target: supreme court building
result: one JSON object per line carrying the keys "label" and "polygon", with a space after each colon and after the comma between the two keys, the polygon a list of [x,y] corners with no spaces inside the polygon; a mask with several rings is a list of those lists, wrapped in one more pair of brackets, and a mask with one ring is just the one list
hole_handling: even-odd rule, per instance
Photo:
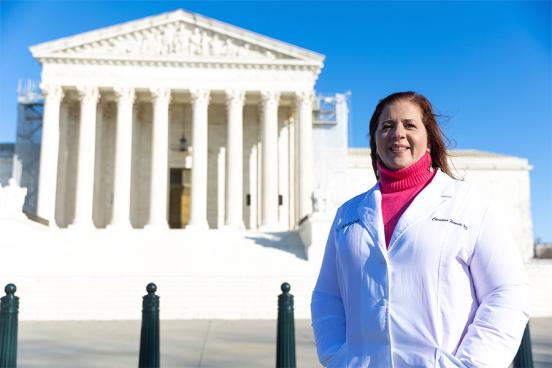
{"label": "supreme court building", "polygon": [[42,64],[41,89],[44,96],[44,107],[37,196],[37,215],[56,227],[179,228],[203,229],[228,227],[238,229],[289,230],[312,212],[313,190],[313,116],[314,86],[323,65],[322,55],[195,14],[177,10],[171,12],[81,34],[31,47],[32,55]]}

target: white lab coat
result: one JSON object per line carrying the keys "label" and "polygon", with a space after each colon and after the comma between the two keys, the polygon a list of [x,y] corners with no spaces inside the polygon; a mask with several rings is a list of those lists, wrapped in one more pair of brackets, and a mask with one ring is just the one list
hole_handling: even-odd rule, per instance
{"label": "white lab coat", "polygon": [[522,262],[506,226],[470,184],[455,180],[438,170],[430,184],[420,192],[401,217],[394,230],[388,249],[386,249],[381,209],[381,193],[378,185],[342,205],[337,213],[329,235],[320,273],[311,301],[312,322],[319,359],[326,367],[471,367],[507,367],[517,351],[529,314],[529,289]]}

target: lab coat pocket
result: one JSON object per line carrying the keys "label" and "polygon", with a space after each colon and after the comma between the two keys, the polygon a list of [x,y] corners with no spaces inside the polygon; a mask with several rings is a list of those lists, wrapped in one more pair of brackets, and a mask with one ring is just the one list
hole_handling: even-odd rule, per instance
{"label": "lab coat pocket", "polygon": [[325,367],[330,368],[345,368],[347,365],[346,359],[347,357],[348,347],[346,341],[336,352],[332,357],[325,362]]}
{"label": "lab coat pocket", "polygon": [[438,348],[435,351],[435,363],[434,368],[471,368],[464,364],[457,358],[453,355],[446,352]]}

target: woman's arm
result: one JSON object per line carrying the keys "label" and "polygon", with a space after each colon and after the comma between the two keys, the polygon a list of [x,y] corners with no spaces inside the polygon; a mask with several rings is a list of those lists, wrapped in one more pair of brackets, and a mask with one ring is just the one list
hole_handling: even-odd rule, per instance
{"label": "woman's arm", "polygon": [[468,367],[507,367],[513,359],[519,346],[525,326],[529,317],[530,291],[522,260],[510,235],[505,222],[500,220],[496,212],[488,210],[483,219],[478,237],[470,264],[470,270],[479,305],[472,323],[469,327],[456,353],[456,357]]}
{"label": "woman's arm", "polygon": [[345,332],[346,326],[344,309],[339,288],[336,261],[335,227],[336,221],[335,219],[328,237],[320,273],[312,296],[311,305],[311,311],[312,323],[319,360],[325,366],[337,351],[345,343]]}

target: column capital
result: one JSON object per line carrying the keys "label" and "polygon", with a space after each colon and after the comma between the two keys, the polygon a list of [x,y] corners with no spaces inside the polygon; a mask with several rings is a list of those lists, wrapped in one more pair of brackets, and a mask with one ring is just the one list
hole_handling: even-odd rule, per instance
{"label": "column capital", "polygon": [[135,89],[131,87],[121,86],[117,86],[113,88],[113,89],[118,102],[125,100],[126,101],[134,102],[136,96]]}
{"label": "column capital", "polygon": [[232,104],[237,104],[243,106],[245,99],[245,90],[229,89],[225,91],[226,99],[226,103],[228,107]]}
{"label": "column capital", "polygon": [[313,100],[314,95],[313,91],[297,91],[295,94],[296,99],[296,103],[299,105],[305,103],[312,103],[312,98]]}
{"label": "column capital", "polygon": [[169,103],[171,99],[171,90],[167,88],[153,88],[149,90],[151,92],[154,103]]}
{"label": "column capital", "polygon": [[42,93],[47,99],[60,101],[63,99],[64,93],[62,88],[60,85],[52,84],[40,83],[40,88]]}
{"label": "column capital", "polygon": [[268,90],[264,90],[266,91],[261,91],[261,100],[262,100],[261,104],[263,107],[268,103],[278,103],[280,98],[281,93],[278,91]]}
{"label": "column capital", "polygon": [[98,87],[94,86],[86,85],[82,85],[76,87],[79,100],[94,103],[94,104],[98,102],[100,95]]}
{"label": "column capital", "polygon": [[192,99],[193,104],[200,102],[207,102],[208,104],[210,97],[210,93],[211,91],[207,89],[191,89],[190,92]]}

